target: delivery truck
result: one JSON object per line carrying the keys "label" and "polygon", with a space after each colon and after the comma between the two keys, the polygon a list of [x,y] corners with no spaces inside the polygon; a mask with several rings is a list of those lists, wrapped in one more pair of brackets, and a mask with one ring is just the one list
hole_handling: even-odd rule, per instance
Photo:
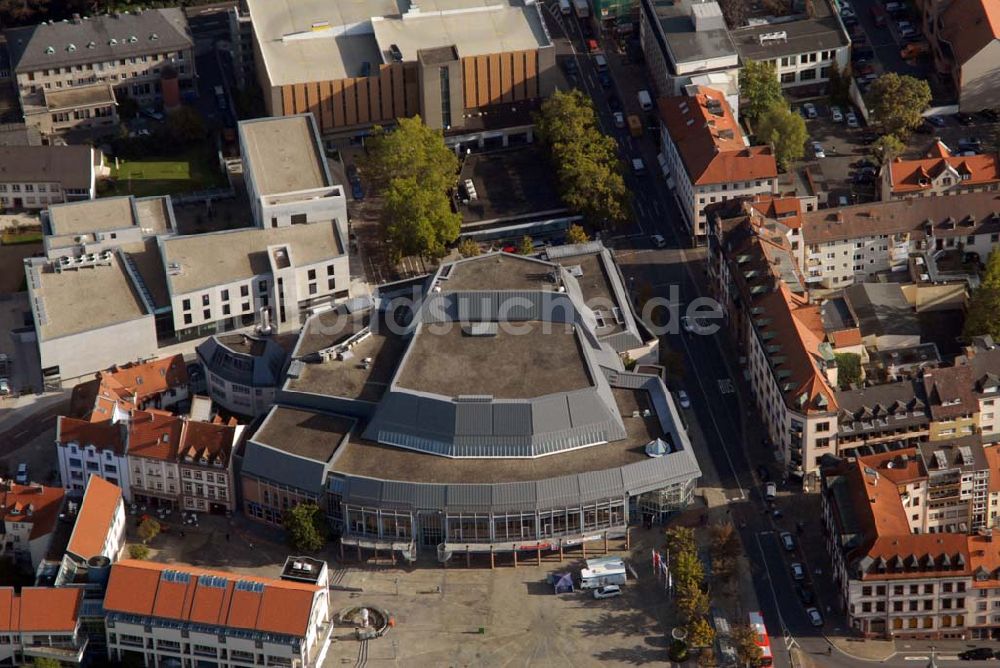
{"label": "delivery truck", "polygon": [[627,579],[626,570],[623,562],[602,563],[593,564],[593,567],[584,568],[581,572],[580,589],[594,589],[610,585],[624,585]]}

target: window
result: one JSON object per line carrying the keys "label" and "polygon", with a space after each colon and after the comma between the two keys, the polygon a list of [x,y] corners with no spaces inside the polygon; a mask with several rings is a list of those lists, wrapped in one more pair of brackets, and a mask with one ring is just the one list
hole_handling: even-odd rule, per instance
{"label": "window", "polygon": [[243,286],[240,286],[240,293],[242,297],[247,297],[249,294],[249,286],[245,285],[241,285]]}
{"label": "window", "polygon": [[310,281],[312,281],[316,279],[316,270],[314,269],[309,269],[307,273],[309,282]]}
{"label": "window", "polygon": [[789,72],[781,74],[781,83],[785,84],[790,83],[794,83],[796,79],[795,78],[795,72]]}
{"label": "window", "polygon": [[230,315],[231,313],[230,305],[228,304],[223,304],[222,311],[224,316],[225,315]]}
{"label": "window", "polygon": [[441,67],[439,69],[441,96],[441,108],[442,126],[446,129],[450,128],[452,122],[451,113],[451,98],[450,73],[448,67]]}
{"label": "window", "polygon": [[207,293],[202,296],[202,305],[205,306],[209,306],[210,302],[210,297]]}
{"label": "window", "polygon": [[211,320],[211,310],[209,309],[204,309],[203,312],[203,318],[207,320]]}
{"label": "window", "polygon": [[308,286],[308,291],[310,295],[314,295],[318,293],[317,284],[315,283],[309,283]]}
{"label": "window", "polygon": [[183,316],[183,321],[185,325],[189,325],[192,324],[192,315],[189,313],[185,313]]}
{"label": "window", "polygon": [[329,276],[334,276],[335,272],[335,268],[333,264],[331,264],[326,267],[328,277]]}
{"label": "window", "polygon": [[800,73],[800,80],[804,81],[813,80],[817,79],[817,72],[815,68],[804,70]]}
{"label": "window", "polygon": [[816,428],[816,432],[824,432],[829,431],[830,427],[830,423],[827,421],[817,423]]}
{"label": "window", "polygon": [[221,297],[222,301],[228,301],[229,299],[229,291],[230,290],[226,289],[221,291]]}
{"label": "window", "polygon": [[191,304],[190,299],[184,299],[182,302],[182,309],[186,311],[191,309]]}

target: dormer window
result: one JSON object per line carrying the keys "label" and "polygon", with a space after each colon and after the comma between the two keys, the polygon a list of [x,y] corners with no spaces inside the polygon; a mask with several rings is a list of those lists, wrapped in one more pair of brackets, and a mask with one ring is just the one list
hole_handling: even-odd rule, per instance
{"label": "dormer window", "polygon": [[45,48],[45,52],[47,55],[51,55],[55,53],[55,49],[53,47],[49,46]]}
{"label": "dormer window", "polygon": [[109,46],[115,46],[118,44],[118,40],[115,38],[111,38],[108,42]]}
{"label": "dormer window", "polygon": [[75,51],[77,47],[72,43],[70,43],[67,47],[67,51],[72,52],[74,52]]}

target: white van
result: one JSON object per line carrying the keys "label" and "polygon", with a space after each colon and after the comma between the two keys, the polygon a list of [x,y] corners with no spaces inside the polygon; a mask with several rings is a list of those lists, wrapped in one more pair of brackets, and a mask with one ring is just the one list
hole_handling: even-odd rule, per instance
{"label": "white van", "polygon": [[596,67],[599,72],[604,72],[608,70],[608,64],[605,55],[601,54],[596,54],[594,57],[594,62]]}
{"label": "white van", "polygon": [[563,15],[570,15],[572,11],[570,0],[559,0],[559,6],[560,10]]}
{"label": "white van", "polygon": [[645,111],[649,111],[653,109],[653,102],[649,93],[647,90],[643,89],[638,92],[638,98],[641,108]]}

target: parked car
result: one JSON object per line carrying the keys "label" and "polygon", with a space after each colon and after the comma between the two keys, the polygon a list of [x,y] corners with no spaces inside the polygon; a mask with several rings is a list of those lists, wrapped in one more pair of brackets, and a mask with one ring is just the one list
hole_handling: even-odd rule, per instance
{"label": "parked car", "polygon": [[815,627],[821,627],[824,623],[823,618],[821,614],[818,609],[814,607],[806,608],[806,613],[809,618],[811,624]]}
{"label": "parked car", "polygon": [[968,661],[973,660],[987,660],[993,658],[993,651],[989,648],[983,647],[979,647],[963,651],[958,654],[960,660]]}
{"label": "parked car", "polygon": [[29,473],[28,468],[28,464],[23,462],[18,465],[15,477],[15,482],[19,484],[24,485],[28,484],[29,480]]}
{"label": "parked car", "polygon": [[946,121],[939,116],[931,115],[924,118],[929,123],[937,127],[942,127],[946,126]]}
{"label": "parked car", "polygon": [[961,124],[965,126],[971,126],[974,122],[974,117],[967,113],[961,113],[961,112],[954,115],[957,121]]}
{"label": "parked car", "polygon": [[871,159],[867,158],[863,158],[851,164],[851,167],[858,169],[875,168],[876,164]]}
{"label": "parked car", "polygon": [[980,111],[979,114],[987,120],[991,122],[995,122],[1000,121],[1000,113],[994,109],[987,108]]}
{"label": "parked car", "polygon": [[841,110],[838,106],[833,106],[830,108],[831,116],[832,120],[837,123],[841,123],[844,119],[843,114]]}
{"label": "parked car", "polygon": [[850,128],[858,128],[860,125],[856,116],[853,110],[848,110],[845,116],[847,125]]}
{"label": "parked car", "polygon": [[814,155],[817,159],[822,159],[826,157],[825,151],[822,146],[819,142],[812,142],[812,148]]}
{"label": "parked car", "polygon": [[761,481],[766,482],[770,480],[770,472],[766,465],[758,465],[757,470],[757,474]]}
{"label": "parked car", "polygon": [[625,124],[625,117],[622,112],[618,111],[613,113],[613,119],[615,127],[620,128],[624,128]]}
{"label": "parked car", "polygon": [[6,395],[10,394],[10,388],[8,379],[4,377],[5,378],[0,378],[0,396]]}
{"label": "parked car", "polygon": [[141,114],[149,118],[157,121],[161,121],[165,120],[165,115],[161,112],[148,108],[141,108]]}
{"label": "parked car", "polygon": [[899,29],[899,33],[901,38],[906,39],[915,38],[918,34],[915,28],[911,26],[904,26]]}
{"label": "parked car", "polygon": [[855,18],[856,16],[854,10],[848,7],[841,7],[840,14],[842,18]]}
{"label": "parked car", "polygon": [[599,82],[603,88],[611,88],[613,84],[612,80],[608,72],[599,72],[598,74]]}
{"label": "parked car", "polygon": [[617,111],[621,111],[622,107],[621,102],[617,96],[613,93],[608,96],[607,101],[609,107],[613,112]]}
{"label": "parked car", "polygon": [[870,61],[864,60],[855,61],[853,68],[855,75],[865,75],[875,73],[875,67]]}
{"label": "parked car", "polygon": [[678,402],[682,408],[689,409],[691,405],[690,400],[685,390],[679,390],[677,393]]}
{"label": "parked car", "polygon": [[593,590],[593,597],[596,599],[603,599],[616,597],[621,595],[622,591],[619,585],[615,585],[607,585]]}
{"label": "parked car", "polygon": [[795,551],[796,547],[795,537],[789,532],[782,532],[780,536],[782,543],[786,551],[793,552]]}
{"label": "parked car", "polygon": [[812,590],[800,585],[795,585],[795,590],[796,594],[802,603],[806,605],[812,605],[815,601],[815,596]]}
{"label": "parked car", "polygon": [[799,581],[803,581],[805,578],[805,571],[803,566],[801,563],[795,562],[790,565],[791,572],[794,580]]}
{"label": "parked car", "polygon": [[777,485],[773,482],[769,482],[765,484],[764,494],[764,498],[768,501],[772,501],[776,498],[777,490]]}
{"label": "parked car", "polygon": [[667,243],[664,237],[658,234],[653,234],[650,238],[653,244],[657,248],[662,248],[666,247]]}
{"label": "parked car", "polygon": [[588,51],[591,53],[600,53],[600,48],[598,42],[594,39],[588,39],[586,43]]}
{"label": "parked car", "polygon": [[803,111],[806,118],[813,119],[818,118],[818,113],[816,108],[814,104],[810,102],[805,102],[802,106]]}
{"label": "parked car", "polygon": [[981,140],[977,137],[970,137],[968,138],[960,138],[958,142],[958,147],[963,150],[980,150],[982,145]]}

